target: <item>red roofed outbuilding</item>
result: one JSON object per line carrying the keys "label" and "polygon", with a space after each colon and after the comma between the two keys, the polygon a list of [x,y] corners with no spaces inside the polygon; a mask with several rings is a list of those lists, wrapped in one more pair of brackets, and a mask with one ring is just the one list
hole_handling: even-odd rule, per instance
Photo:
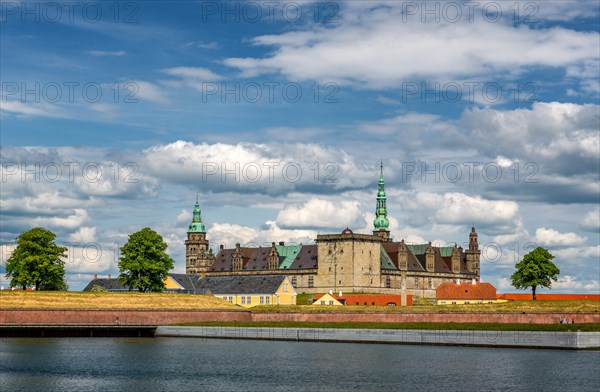
{"label": "red roofed outbuilding", "polygon": [[437,305],[456,304],[472,304],[493,303],[497,302],[496,297],[496,288],[488,282],[481,282],[473,281],[475,282],[455,283],[442,283],[436,290]]}

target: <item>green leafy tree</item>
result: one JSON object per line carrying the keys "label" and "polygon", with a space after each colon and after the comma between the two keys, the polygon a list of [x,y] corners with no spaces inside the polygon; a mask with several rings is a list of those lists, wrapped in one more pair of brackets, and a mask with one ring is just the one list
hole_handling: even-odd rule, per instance
{"label": "green leafy tree", "polygon": [[7,261],[6,268],[6,274],[10,279],[10,287],[22,287],[24,291],[28,286],[34,286],[36,290],[66,290],[64,262],[63,260],[66,256],[67,247],[58,246],[54,241],[56,237],[54,233],[44,228],[34,228],[30,230],[22,233],[16,238],[17,246]]}
{"label": "green leafy tree", "polygon": [[174,267],[174,261],[169,255],[165,253],[167,246],[162,237],[150,228],[145,228],[130,235],[128,241],[121,249],[122,256],[119,259],[119,264],[120,274],[118,279],[120,283],[132,289],[137,289],[141,292],[153,291],[154,292],[161,292],[164,288],[164,280],[167,276],[169,271]]}
{"label": "green leafy tree", "polygon": [[557,277],[560,273],[559,268],[551,261],[555,257],[542,247],[538,247],[526,254],[521,262],[516,264],[517,271],[511,276],[512,284],[516,289],[525,289],[531,287],[533,300],[536,300],[536,287],[542,287],[551,288],[552,281],[558,281]]}

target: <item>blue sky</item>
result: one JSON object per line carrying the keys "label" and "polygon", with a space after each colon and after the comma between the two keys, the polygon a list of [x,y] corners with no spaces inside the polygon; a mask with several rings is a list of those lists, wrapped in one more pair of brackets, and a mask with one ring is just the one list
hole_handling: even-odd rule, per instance
{"label": "blue sky", "polygon": [[2,209],[2,264],[17,234],[39,224],[52,229],[61,243],[69,243],[68,278],[71,289],[81,289],[93,275],[118,274],[115,250],[133,232],[149,225],[166,239],[178,273],[184,271],[184,235],[198,193],[212,246],[286,241],[309,244],[318,233],[337,232],[348,226],[365,234],[372,229],[379,164],[383,158],[393,238],[414,242],[465,243],[472,223],[477,227],[484,252],[482,279],[493,283],[501,291],[514,291],[507,282],[516,262],[533,245],[548,247],[561,271],[561,280],[553,286],[556,292],[598,292],[600,288],[599,133],[600,56],[599,7],[596,1],[504,2],[430,2],[426,10],[421,2],[248,2],[73,2],[0,2]]}

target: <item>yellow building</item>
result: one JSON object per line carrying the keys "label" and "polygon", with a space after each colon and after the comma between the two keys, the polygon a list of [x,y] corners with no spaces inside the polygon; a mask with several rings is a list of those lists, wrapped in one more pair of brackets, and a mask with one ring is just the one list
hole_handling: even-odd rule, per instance
{"label": "yellow building", "polygon": [[228,276],[208,277],[200,279],[197,283],[198,291],[208,293],[237,305],[244,307],[251,307],[259,305],[295,305],[297,293],[287,276],[275,275],[263,275],[259,276]]}
{"label": "yellow building", "polygon": [[328,293],[323,295],[319,298],[314,301],[312,305],[315,306],[341,306],[345,305],[333,296],[335,295],[329,294]]}

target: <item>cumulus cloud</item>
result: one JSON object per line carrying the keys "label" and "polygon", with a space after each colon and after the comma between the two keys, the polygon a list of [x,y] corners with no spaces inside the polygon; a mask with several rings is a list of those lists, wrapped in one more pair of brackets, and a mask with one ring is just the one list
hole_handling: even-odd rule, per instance
{"label": "cumulus cloud", "polygon": [[168,181],[186,185],[192,184],[214,192],[224,192],[280,194],[300,190],[305,192],[328,193],[351,188],[360,188],[374,181],[373,169],[368,171],[357,165],[354,159],[342,150],[315,144],[265,144],[249,143],[227,144],[222,143],[210,144],[205,143],[199,144],[182,141],[177,141],[169,144],[154,146],[143,151],[145,169],[148,174]]}
{"label": "cumulus cloud", "polygon": [[593,210],[587,213],[584,218],[580,223],[580,229],[591,232],[600,232],[600,207],[598,207]]}
{"label": "cumulus cloud", "polygon": [[582,245],[587,239],[586,237],[582,237],[572,232],[565,233],[561,233],[556,230],[550,228],[542,227],[536,229],[535,237],[535,241],[542,245],[547,246],[571,246]]}
{"label": "cumulus cloud", "polygon": [[216,223],[210,226],[208,236],[212,246],[215,247],[222,243],[226,247],[234,247],[237,242],[244,246],[271,246],[272,241],[277,243],[281,241],[293,244],[308,244],[313,242],[317,235],[316,230],[286,230],[279,227],[275,221],[266,221],[264,225],[260,228],[255,228],[241,225],[224,223]]}
{"label": "cumulus cloud", "polygon": [[96,239],[96,227],[82,227],[80,228],[69,236],[69,241],[72,242],[85,244],[94,242]]}
{"label": "cumulus cloud", "polygon": [[279,226],[283,228],[321,228],[342,229],[346,227],[358,227],[364,225],[365,221],[358,201],[346,200],[342,200],[335,203],[333,201],[316,198],[311,198],[302,205],[298,206],[292,205],[287,206],[278,213],[276,221]]}
{"label": "cumulus cloud", "polygon": [[[597,131],[600,127],[599,106],[590,104],[576,104],[553,102],[535,102],[530,109],[516,109],[507,111],[475,108],[465,112],[460,123],[470,131],[464,140],[475,144],[479,150],[491,156],[501,155],[507,159],[516,159],[522,162],[533,162],[537,167],[538,172],[542,166],[546,174],[557,173],[567,175],[589,173],[596,173],[600,160],[598,153],[600,149],[600,139]],[[523,172],[523,176],[531,173],[535,167]],[[565,162],[577,162],[577,164],[565,164]]]}

